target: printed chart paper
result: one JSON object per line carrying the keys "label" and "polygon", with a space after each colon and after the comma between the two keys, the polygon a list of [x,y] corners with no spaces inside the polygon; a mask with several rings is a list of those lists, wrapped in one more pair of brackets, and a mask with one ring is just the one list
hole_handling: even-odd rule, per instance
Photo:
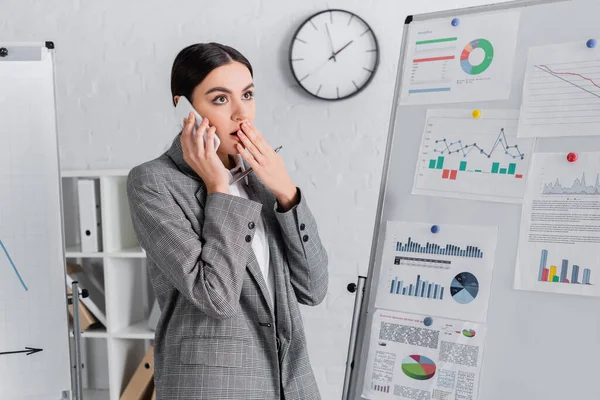
{"label": "printed chart paper", "polygon": [[486,331],[485,325],[475,323],[380,310],[376,310],[373,319],[362,395],[369,399],[416,399],[477,400],[480,374]]}
{"label": "printed chart paper", "polygon": [[406,59],[403,72],[400,104],[405,105],[479,101],[506,99],[510,94],[514,57],[520,13],[516,10],[479,15],[461,16],[459,26],[453,26],[449,18],[412,22],[407,40]]}
{"label": "printed chart paper", "polygon": [[518,256],[515,278],[515,288],[534,291],[591,296],[600,296],[600,152],[578,153],[578,159],[574,162],[569,162],[566,158],[567,153],[538,153],[534,155],[521,221]]}
{"label": "printed chart paper", "polygon": [[529,48],[521,108],[521,117],[518,133],[519,137],[544,137],[600,135],[600,53],[586,47],[585,40],[575,42]]}
{"label": "printed chart paper", "polygon": [[518,110],[483,110],[479,118],[473,118],[472,110],[458,109],[428,109],[412,191],[413,194],[510,203],[521,203],[524,195],[529,165],[535,139],[517,139]]}
{"label": "printed chart paper", "polygon": [[388,221],[387,226],[375,307],[391,310],[411,312],[481,322],[486,321],[497,239],[497,228],[485,226],[453,225],[435,225],[440,230],[436,233],[431,232],[433,224]]}

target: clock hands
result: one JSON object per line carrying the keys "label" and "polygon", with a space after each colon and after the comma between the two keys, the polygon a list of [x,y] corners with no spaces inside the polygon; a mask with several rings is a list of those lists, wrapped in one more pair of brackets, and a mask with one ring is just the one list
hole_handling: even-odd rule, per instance
{"label": "clock hands", "polygon": [[[328,24],[326,23],[325,23],[327,35],[328,35],[329,40],[332,53],[333,54],[335,52],[331,36],[328,28]],[[336,61],[335,56],[333,56],[333,59],[335,63]]]}
{"label": "clock hands", "polygon": [[335,56],[337,55],[343,50],[351,44],[352,44],[354,40],[351,40],[338,50],[332,53],[332,55],[314,70],[304,76],[301,80],[302,80],[315,73],[322,69],[325,65],[327,65],[329,61],[333,59],[335,61],[336,61]]}
{"label": "clock hands", "polygon": [[333,44],[330,32],[328,28],[327,22],[325,25],[327,34],[332,51],[332,55],[321,64],[315,69],[307,74],[299,80],[301,81],[314,74],[321,70],[325,66],[327,65],[329,61],[333,59],[335,63],[337,61],[336,56],[346,48],[354,42],[354,40],[351,40],[339,49],[337,51],[333,51]]}
{"label": "clock hands", "polygon": [[314,70],[309,73],[303,78],[301,79],[305,79],[307,77],[316,73],[320,70],[326,65],[328,64],[331,59],[331,57],[326,60]]}
{"label": "clock hands", "polygon": [[338,54],[352,43],[353,43],[353,40],[351,40],[345,45],[341,48],[333,53],[331,57],[328,59],[335,59],[335,56],[338,55]]}

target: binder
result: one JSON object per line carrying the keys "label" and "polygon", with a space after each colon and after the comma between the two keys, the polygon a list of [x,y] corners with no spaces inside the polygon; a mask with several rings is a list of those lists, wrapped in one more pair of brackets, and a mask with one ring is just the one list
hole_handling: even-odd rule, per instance
{"label": "binder", "polygon": [[139,365],[121,396],[119,400],[146,400],[151,398],[154,386],[153,380],[154,376],[154,348],[152,344],[143,359]]}
{"label": "binder", "polygon": [[81,252],[98,252],[102,251],[101,241],[100,212],[100,196],[96,180],[92,179],[77,179],[77,185],[79,212],[79,220],[81,244]]}
{"label": "binder", "polygon": [[148,328],[153,331],[156,331],[157,324],[159,319],[160,319],[161,313],[159,306],[157,301],[155,300],[152,307],[148,322]]}

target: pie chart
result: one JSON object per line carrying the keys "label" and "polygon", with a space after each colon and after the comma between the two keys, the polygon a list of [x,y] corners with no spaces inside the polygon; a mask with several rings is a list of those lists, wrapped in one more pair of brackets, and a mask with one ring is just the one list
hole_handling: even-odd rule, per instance
{"label": "pie chart", "polygon": [[[494,48],[490,41],[481,38],[472,41],[466,45],[461,54],[460,59],[460,65],[464,72],[470,75],[478,75],[485,71],[491,64],[494,57]],[[480,49],[484,51],[484,59],[478,65],[474,65],[470,62],[469,58],[473,50]]]}
{"label": "pie chart", "polygon": [[466,337],[472,338],[473,337],[477,334],[476,333],[473,329],[463,329],[462,332],[462,334]]}
{"label": "pie chart", "polygon": [[462,272],[455,276],[451,283],[450,288],[450,293],[452,297],[457,303],[462,304],[468,304],[472,302],[477,296],[479,289],[478,281],[476,277],[472,274],[468,272]]}
{"label": "pie chart", "polygon": [[436,370],[436,366],[434,362],[427,357],[420,355],[411,355],[402,359],[402,370],[407,376],[416,380],[427,380],[432,378],[435,374]]}

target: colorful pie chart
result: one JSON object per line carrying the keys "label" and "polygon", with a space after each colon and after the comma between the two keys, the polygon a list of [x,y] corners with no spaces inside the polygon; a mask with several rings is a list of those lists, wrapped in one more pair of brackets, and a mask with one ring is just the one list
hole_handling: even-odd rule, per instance
{"label": "colorful pie chart", "polygon": [[466,337],[472,338],[473,337],[477,334],[476,333],[473,329],[463,329],[462,334]]}
{"label": "colorful pie chart", "polygon": [[435,374],[436,370],[436,366],[434,362],[427,357],[420,355],[411,355],[402,359],[402,370],[407,376],[416,380],[427,380],[432,378]]}
{"label": "colorful pie chart", "polygon": [[[466,46],[463,50],[460,57],[460,64],[463,71],[470,75],[477,75],[483,72],[491,65],[494,55],[494,49],[490,41],[481,38],[472,41],[468,44]],[[469,59],[471,52],[478,48],[484,51],[484,59],[479,64],[475,65],[472,64]]]}
{"label": "colorful pie chart", "polygon": [[450,293],[452,297],[457,303],[462,304],[467,304],[472,302],[477,296],[479,289],[478,281],[476,277],[472,274],[468,272],[462,272],[454,277],[451,283],[450,288]]}

